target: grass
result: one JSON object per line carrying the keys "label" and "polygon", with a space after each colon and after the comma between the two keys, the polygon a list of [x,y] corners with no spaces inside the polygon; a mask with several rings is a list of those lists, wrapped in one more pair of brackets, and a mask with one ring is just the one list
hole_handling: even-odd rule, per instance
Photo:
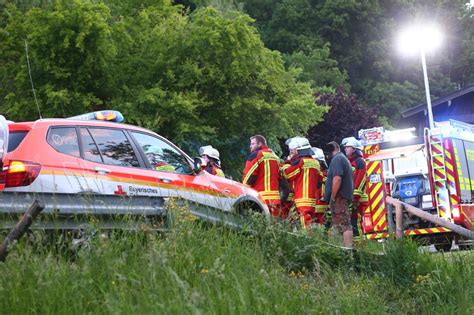
{"label": "grass", "polygon": [[364,249],[355,254],[348,253],[330,243],[321,231],[314,231],[311,235],[291,234],[285,232],[285,227],[258,219],[253,220],[251,229],[237,231],[193,221],[187,214],[178,213],[174,230],[164,235],[145,231],[137,232],[117,232],[105,236],[97,233],[78,249],[72,250],[68,237],[57,235],[53,237],[37,232],[20,241],[12,251],[4,264],[0,264],[0,309],[2,314],[82,314],[86,313],[153,314],[293,314],[298,313],[321,314],[417,314],[424,313],[453,314],[474,314],[474,257],[473,253],[447,256],[421,253],[415,243],[394,241],[387,243],[385,256]]}

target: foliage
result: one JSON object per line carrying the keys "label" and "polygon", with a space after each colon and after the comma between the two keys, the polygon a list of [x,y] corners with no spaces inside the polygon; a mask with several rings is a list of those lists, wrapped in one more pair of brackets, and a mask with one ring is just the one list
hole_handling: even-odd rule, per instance
{"label": "foliage", "polygon": [[314,90],[320,90],[325,87],[330,88],[341,86],[350,87],[347,83],[348,77],[346,72],[341,72],[337,65],[336,61],[330,58],[330,50],[329,45],[326,45],[320,49],[316,48],[307,53],[300,51],[285,55],[286,64],[290,67],[300,68],[302,72],[299,74],[299,79],[304,82],[310,82]]}
{"label": "foliage", "polygon": [[31,233],[29,240],[23,239],[11,252],[6,263],[0,264],[0,307],[4,313],[65,313],[72,314],[95,313],[269,313],[360,313],[369,314],[392,313],[451,313],[470,314],[473,310],[474,274],[472,254],[445,256],[434,256],[421,252],[410,242],[388,242],[386,255],[377,255],[361,250],[354,256],[327,242],[322,235],[288,234],[281,225],[260,220],[252,224],[259,234],[231,230],[195,221],[185,212],[177,214],[177,221],[173,230],[164,235],[144,231],[103,233],[97,233],[79,248],[72,249],[67,236],[48,236],[40,232]]}
{"label": "foliage", "polygon": [[50,10],[34,8],[23,14],[12,5],[6,8],[8,20],[5,27],[0,30],[0,40],[3,44],[0,48],[1,59],[0,70],[2,74],[0,89],[0,108],[9,118],[23,120],[38,117],[37,111],[32,92],[27,63],[26,48],[27,44],[32,76],[42,114],[47,117],[68,116],[102,107],[110,98],[110,82],[111,74],[108,70],[108,64],[115,54],[115,46],[110,43],[111,30],[108,21],[111,13],[104,4],[93,4],[87,1],[74,0],[76,1],[58,1],[53,4]]}
{"label": "foliage", "polygon": [[[319,121],[324,108],[312,104],[310,85],[297,82],[296,71],[285,71],[281,55],[265,48],[254,28],[249,25],[251,21],[247,16],[234,12],[224,15],[211,8],[198,9],[188,17],[173,13],[168,17],[163,17],[160,10],[150,8],[142,11],[139,20],[125,20],[119,28],[128,31],[123,37],[131,39],[128,49],[121,50],[115,73],[123,80],[115,85],[124,87],[114,103],[117,108],[122,109],[131,122],[153,129],[190,149],[197,149],[198,145],[210,142],[221,151],[226,166],[236,170],[245,156],[238,154],[247,147],[247,137],[257,133],[264,134],[274,144],[279,137],[286,137],[298,132],[304,132],[315,122]],[[125,75],[138,70],[137,75],[132,77]]]}
{"label": "foliage", "polygon": [[[409,58],[400,56],[395,44],[397,33],[404,25],[416,21],[425,21],[436,22],[442,26],[445,37],[444,45],[438,52],[427,56],[432,98],[436,98],[453,92],[455,88],[461,88],[473,84],[473,36],[474,10],[467,7],[465,0],[447,1],[443,0],[431,1],[368,1],[335,1],[331,0],[317,1],[295,0],[244,0],[244,11],[257,20],[256,24],[266,45],[287,55],[298,53],[306,54],[313,49],[320,49],[329,43],[331,49],[329,58],[336,60],[341,72],[348,74],[348,82],[360,99],[370,107],[377,109],[382,118],[392,124],[396,123],[399,117],[399,112],[424,101],[424,86],[419,57]],[[309,63],[305,71],[312,70]]]}
{"label": "foliage", "polygon": [[330,106],[330,110],[323,116],[323,121],[310,129],[308,133],[308,138],[312,144],[321,147],[325,144],[331,141],[336,141],[339,143],[343,138],[351,136],[357,136],[357,131],[364,128],[370,128],[378,125],[379,123],[377,116],[377,112],[373,109],[369,109],[361,104],[356,95],[345,92],[344,87],[340,87],[333,93],[316,93],[315,97],[318,104]]}
{"label": "foliage", "polygon": [[[195,153],[202,144],[212,144],[221,151],[225,171],[236,174],[241,167],[246,153],[248,137],[254,134],[264,134],[272,144],[278,144],[277,139],[299,133],[305,133],[309,127],[320,120],[325,108],[314,104],[310,84],[299,81],[297,69],[286,70],[280,53],[265,48],[249,17],[236,11],[220,12],[211,8],[198,9],[189,14],[181,6],[173,6],[170,1],[114,1],[94,2],[86,0],[55,1],[50,6],[33,8],[23,13],[10,4],[3,13],[8,19],[0,32],[5,43],[2,47],[0,98],[0,110],[13,120],[35,119],[37,115],[28,73],[24,44],[27,39],[34,84],[39,104],[45,117],[63,117],[109,107],[123,111],[128,122],[152,129]],[[321,81],[332,82],[324,77]]]}

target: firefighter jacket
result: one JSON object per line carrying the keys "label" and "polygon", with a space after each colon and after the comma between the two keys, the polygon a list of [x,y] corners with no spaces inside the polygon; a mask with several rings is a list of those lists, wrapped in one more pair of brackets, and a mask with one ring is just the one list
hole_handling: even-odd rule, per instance
{"label": "firefighter jacket", "polygon": [[367,169],[365,161],[363,160],[362,155],[359,150],[356,150],[349,159],[353,170],[354,197],[354,202],[364,203],[368,202],[368,197],[366,193],[366,173]]}
{"label": "firefighter jacket", "polygon": [[297,208],[308,207],[315,208],[316,204],[316,190],[319,182],[321,181],[320,168],[319,162],[314,159],[310,156],[302,156],[290,161],[290,165],[284,168],[284,173],[294,190],[294,202]]}
{"label": "firefighter jacket", "polygon": [[243,184],[247,185],[260,192],[260,193],[266,204],[280,204],[279,186],[280,176],[279,159],[273,152],[273,151],[266,146],[262,146],[248,156],[243,174]]}
{"label": "firefighter jacket", "polygon": [[213,175],[216,175],[221,177],[225,177],[223,172],[220,167],[219,167],[214,163],[211,162],[206,166],[205,171]]}

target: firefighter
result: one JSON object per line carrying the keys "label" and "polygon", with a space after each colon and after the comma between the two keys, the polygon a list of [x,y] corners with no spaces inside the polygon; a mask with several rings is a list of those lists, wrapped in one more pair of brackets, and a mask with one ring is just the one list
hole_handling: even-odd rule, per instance
{"label": "firefighter", "polygon": [[220,157],[219,151],[210,145],[206,146],[204,146],[199,149],[199,152],[201,157],[205,164],[205,166],[204,170],[213,175],[216,175],[221,177],[225,177],[223,172],[221,168]]}
{"label": "firefighter", "polygon": [[294,190],[294,202],[301,222],[304,228],[308,227],[314,222],[316,214],[315,212],[316,204],[316,191],[320,177],[320,167],[319,162],[312,158],[313,153],[314,154],[309,143],[308,139],[300,137],[296,137],[290,140],[288,145],[290,149],[290,157],[289,166],[284,168],[284,174],[290,183]]}
{"label": "firefighter", "polygon": [[[363,148],[360,142],[352,136],[348,138],[345,138],[341,144],[344,145],[344,151],[351,164],[353,172],[353,179],[354,191],[352,205],[351,223],[354,236],[359,236],[358,220],[360,220],[361,231],[362,229],[362,217],[368,205],[368,197],[366,193],[366,172],[367,170],[365,161],[364,161],[362,152]],[[359,215],[361,219],[358,219]]]}
{"label": "firefighter", "polygon": [[266,140],[262,135],[255,135],[250,138],[250,153],[247,158],[243,174],[242,183],[258,191],[269,208],[271,214],[277,218],[280,214],[280,196],[279,192],[280,174],[279,159],[272,150],[268,148]]}
{"label": "firefighter", "polygon": [[327,169],[328,169],[323,151],[323,150],[319,148],[313,147],[312,149],[314,153],[312,157],[319,162],[320,166],[320,179],[318,182],[316,189],[316,207],[315,222],[319,224],[324,224],[326,212],[328,208],[328,203],[324,199],[324,186],[326,181],[327,173]]}

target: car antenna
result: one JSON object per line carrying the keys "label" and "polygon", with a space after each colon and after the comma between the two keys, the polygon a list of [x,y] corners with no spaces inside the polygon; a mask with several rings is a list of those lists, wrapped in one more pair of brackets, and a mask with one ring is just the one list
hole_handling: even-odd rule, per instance
{"label": "car antenna", "polygon": [[41,111],[38,103],[36,95],[32,77],[28,51],[27,41],[25,39],[25,46],[27,61],[29,76],[31,84],[35,102],[36,103],[40,119],[42,119]]}

